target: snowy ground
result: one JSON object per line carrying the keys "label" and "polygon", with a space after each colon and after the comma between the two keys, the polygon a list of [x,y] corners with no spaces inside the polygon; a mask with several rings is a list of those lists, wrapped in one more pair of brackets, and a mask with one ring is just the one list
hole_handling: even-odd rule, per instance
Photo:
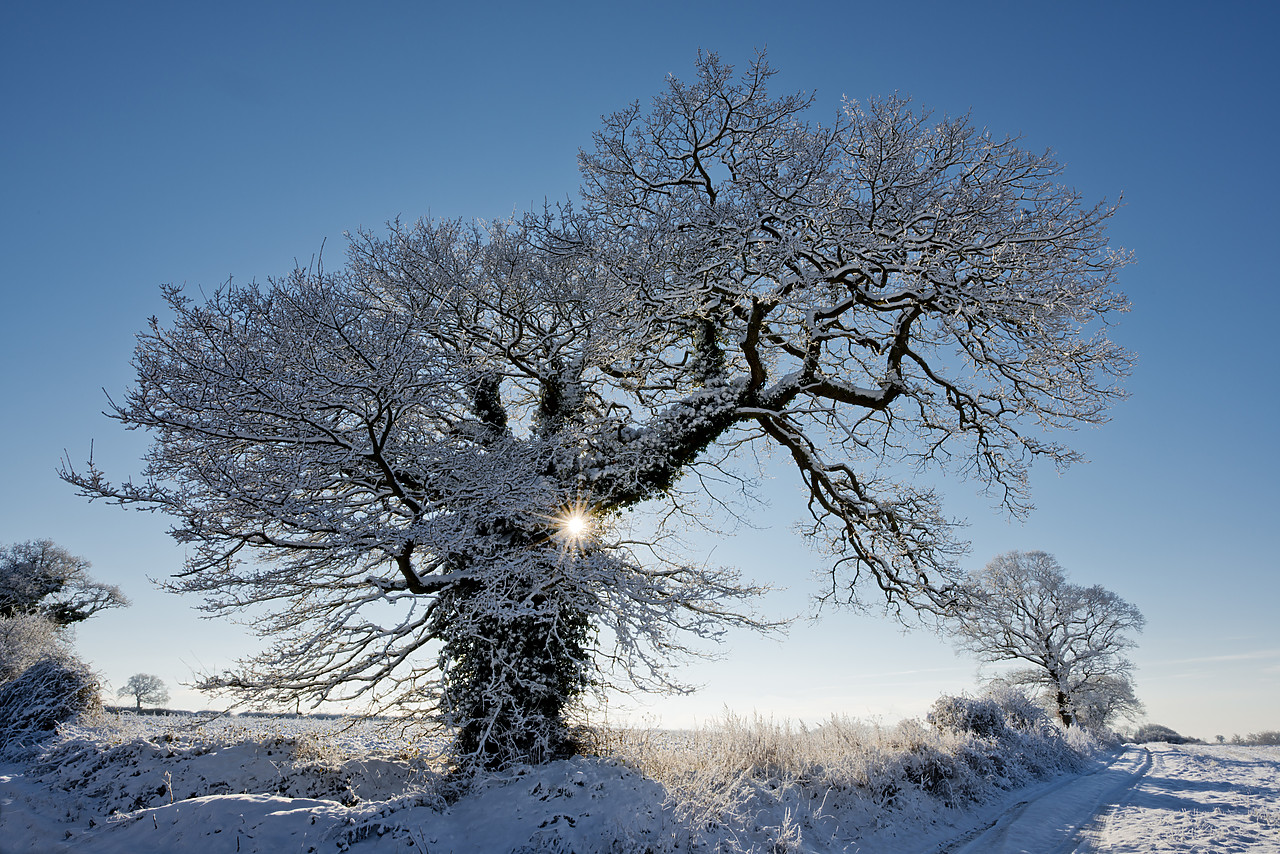
{"label": "snowy ground", "polygon": [[1144,774],[1110,801],[1087,837],[1093,847],[1080,850],[1122,854],[1130,852],[1194,852],[1280,854],[1280,747],[1260,747],[1148,744],[1150,763]]}
{"label": "snowy ground", "polygon": [[[743,773],[729,785],[703,786],[703,802],[663,785],[614,760],[582,757],[492,779],[464,799],[446,805],[438,776],[409,749],[409,738],[385,730],[275,721],[223,721],[200,728],[155,718],[106,730],[70,729],[54,747],[31,759],[0,766],[0,853],[69,851],[102,854],[265,852],[280,854],[351,851],[355,854],[497,852],[686,852],[747,851],[884,854],[1001,854],[1005,852],[1280,852],[1280,747],[1133,745],[1079,763],[1073,771],[1045,773],[1025,785],[952,790],[959,777],[922,779],[909,757],[926,755],[918,728],[890,733],[885,743],[910,745],[898,755],[861,744],[864,783],[846,787],[835,774],[817,782],[810,765],[789,776],[781,771]],[[776,754],[795,734],[764,744],[759,726],[737,733],[758,743],[731,742],[732,750],[768,748]],[[867,777],[866,767],[884,769],[882,777]],[[1002,764],[1016,758],[988,752]],[[875,781],[903,780],[896,789]],[[1004,768],[1001,779],[1022,779]],[[951,740],[958,751],[974,748]],[[926,779],[916,789],[907,780]]]}
{"label": "snowy ground", "polygon": [[1013,854],[1017,852],[1050,852],[1054,854],[1129,854],[1133,852],[1280,853],[1280,748],[1153,744],[1129,746],[1103,769],[1028,788],[992,822],[979,826],[938,849],[938,854]]}

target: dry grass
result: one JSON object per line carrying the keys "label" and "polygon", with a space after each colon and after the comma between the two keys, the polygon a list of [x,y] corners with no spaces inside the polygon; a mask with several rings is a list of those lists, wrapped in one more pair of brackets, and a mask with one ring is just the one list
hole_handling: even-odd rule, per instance
{"label": "dry grass", "polygon": [[597,729],[597,752],[617,759],[664,786],[679,824],[690,829],[707,828],[721,837],[727,828],[743,850],[795,851],[803,839],[862,828],[868,830],[928,823],[941,812],[959,810],[1053,774],[1080,768],[1100,746],[1091,736],[1041,726],[1033,730],[1010,729],[998,738],[936,728],[911,719],[890,727],[837,716],[816,727],[757,717],[747,718],[728,713],[711,725],[684,731],[614,728]]}

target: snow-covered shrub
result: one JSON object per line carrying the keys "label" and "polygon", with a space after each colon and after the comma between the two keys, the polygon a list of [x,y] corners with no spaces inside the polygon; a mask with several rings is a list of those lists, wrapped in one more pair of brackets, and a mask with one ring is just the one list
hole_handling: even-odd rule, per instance
{"label": "snow-covered shrub", "polygon": [[1043,705],[1020,689],[1009,685],[991,687],[985,694],[1001,711],[1007,725],[1015,730],[1024,731],[1038,730],[1052,725],[1048,713]]}
{"label": "snow-covered shrub", "polygon": [[1132,740],[1136,743],[1159,742],[1164,742],[1172,744],[1186,744],[1190,739],[1181,735],[1169,727],[1157,724],[1146,724],[1139,728],[1135,733]]}
{"label": "snow-covered shrub", "polygon": [[18,677],[0,686],[0,754],[9,754],[40,741],[54,732],[59,724],[73,719],[85,712],[101,708],[100,685],[96,676],[82,663],[73,659],[64,661],[50,658],[42,660],[25,669]]}
{"label": "snow-covered shrub", "polygon": [[43,659],[67,662],[73,660],[73,653],[64,638],[58,634],[56,625],[44,616],[33,613],[20,613],[6,618],[0,618],[0,683],[7,682],[17,677],[25,670]]}
{"label": "snow-covered shrub", "polygon": [[[956,806],[961,803],[980,800],[980,783],[971,764],[965,761],[963,754],[968,745],[963,736],[976,733],[952,729],[951,734],[962,738],[953,738],[931,732],[913,719],[902,722],[888,743],[892,758],[887,767],[891,778],[905,780],[913,787],[937,799],[947,806]],[[947,699],[970,699],[966,698],[942,698]]]}
{"label": "snow-covered shrub", "polygon": [[999,733],[986,737],[960,725],[941,727],[910,719],[890,728],[838,716],[812,729],[787,722],[727,715],[713,726],[692,731],[610,730],[597,739],[602,748],[665,787],[680,827],[692,829],[686,847],[694,851],[720,833],[736,839],[734,851],[803,850],[809,840],[839,838],[846,843],[885,826],[933,823],[939,811],[998,798],[1001,794],[1061,773],[1083,770],[1098,751],[1098,744],[1085,729],[1068,732],[1055,725],[1036,726],[1043,718],[1022,702],[1005,698],[1014,714],[1022,713],[1026,727],[1006,723],[1008,713],[996,699],[944,698],[940,708],[965,725]]}
{"label": "snow-covered shrub", "polygon": [[992,698],[975,698],[964,696],[951,696],[943,695],[936,701],[927,716],[927,721],[939,730],[962,734],[968,733],[987,738],[997,738],[1005,734],[1007,727],[1004,709]]}

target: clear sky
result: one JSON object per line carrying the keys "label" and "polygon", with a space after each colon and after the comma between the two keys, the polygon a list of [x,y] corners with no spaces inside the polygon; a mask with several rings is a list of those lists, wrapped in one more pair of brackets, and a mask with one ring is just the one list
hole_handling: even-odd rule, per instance
{"label": "clear sky", "polygon": [[[1120,280],[1134,307],[1115,334],[1140,360],[1111,424],[1070,437],[1092,460],[1065,473],[1037,471],[1035,512],[1026,523],[1008,521],[961,481],[946,484],[950,512],[969,519],[972,567],[1009,548],[1051,551],[1079,584],[1101,584],[1141,607],[1149,621],[1135,654],[1137,687],[1152,720],[1200,737],[1280,728],[1280,583],[1275,541],[1280,427],[1275,330],[1280,298],[1277,276],[1277,13],[1265,3],[770,3],[742,0],[722,3],[213,3],[7,3],[0,11],[0,352],[1,544],[46,536],[94,562],[94,576],[122,587],[136,604],[95,618],[78,631],[80,651],[117,686],[137,671],[157,674],[173,687],[195,668],[219,669],[257,644],[244,628],[199,620],[193,602],[157,591],[147,580],[179,569],[183,553],[165,536],[165,519],[84,502],[54,475],[64,449],[79,463],[90,451],[115,478],[136,472],[146,439],[101,417],[105,396],[128,387],[134,334],[161,308],[160,283],[210,287],[284,273],[322,248],[333,265],[344,253],[343,231],[422,216],[495,218],[577,192],[576,156],[604,114],[657,93],[667,73],[690,77],[699,47],[744,64],[762,47],[779,72],[773,91],[817,91],[820,119],[832,114],[841,98],[900,92],[940,113],[971,113],[973,123],[1055,150],[1068,167],[1065,179],[1090,199],[1124,197],[1110,234],[1138,257]],[[781,640],[730,635],[723,660],[685,671],[705,688],[693,697],[653,701],[640,711],[673,726],[711,718],[723,708],[816,721],[836,712],[887,720],[923,713],[940,692],[974,689],[976,664],[928,633],[907,634],[877,614],[831,610]],[[794,483],[779,476],[749,531],[700,544],[716,563],[736,563],[752,578],[785,587],[764,605],[772,613],[807,613],[820,562],[790,530],[802,511]],[[203,698],[177,689],[173,706],[202,706]]]}

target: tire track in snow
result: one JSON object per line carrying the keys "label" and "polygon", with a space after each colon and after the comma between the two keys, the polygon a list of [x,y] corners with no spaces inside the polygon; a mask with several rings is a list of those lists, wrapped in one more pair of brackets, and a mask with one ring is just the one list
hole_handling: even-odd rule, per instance
{"label": "tire track in snow", "polygon": [[1147,747],[1140,747],[1145,756],[1143,765],[1131,779],[1120,797],[1110,798],[1103,804],[1099,804],[1099,808],[1091,819],[1079,828],[1073,838],[1076,843],[1073,847],[1064,850],[1063,854],[1090,854],[1095,851],[1107,824],[1120,808],[1133,799],[1142,780],[1152,770],[1154,759],[1151,752]]}
{"label": "tire track in snow", "polygon": [[1104,807],[1122,800],[1153,765],[1149,750],[1139,747],[1128,747],[1103,767],[1082,775],[1066,777],[1032,790],[1029,797],[1010,806],[988,824],[965,833],[934,850],[931,854],[1017,854],[1022,851],[1040,854],[1083,854],[1090,849],[1080,847],[1082,835],[1086,830],[1094,831]]}

